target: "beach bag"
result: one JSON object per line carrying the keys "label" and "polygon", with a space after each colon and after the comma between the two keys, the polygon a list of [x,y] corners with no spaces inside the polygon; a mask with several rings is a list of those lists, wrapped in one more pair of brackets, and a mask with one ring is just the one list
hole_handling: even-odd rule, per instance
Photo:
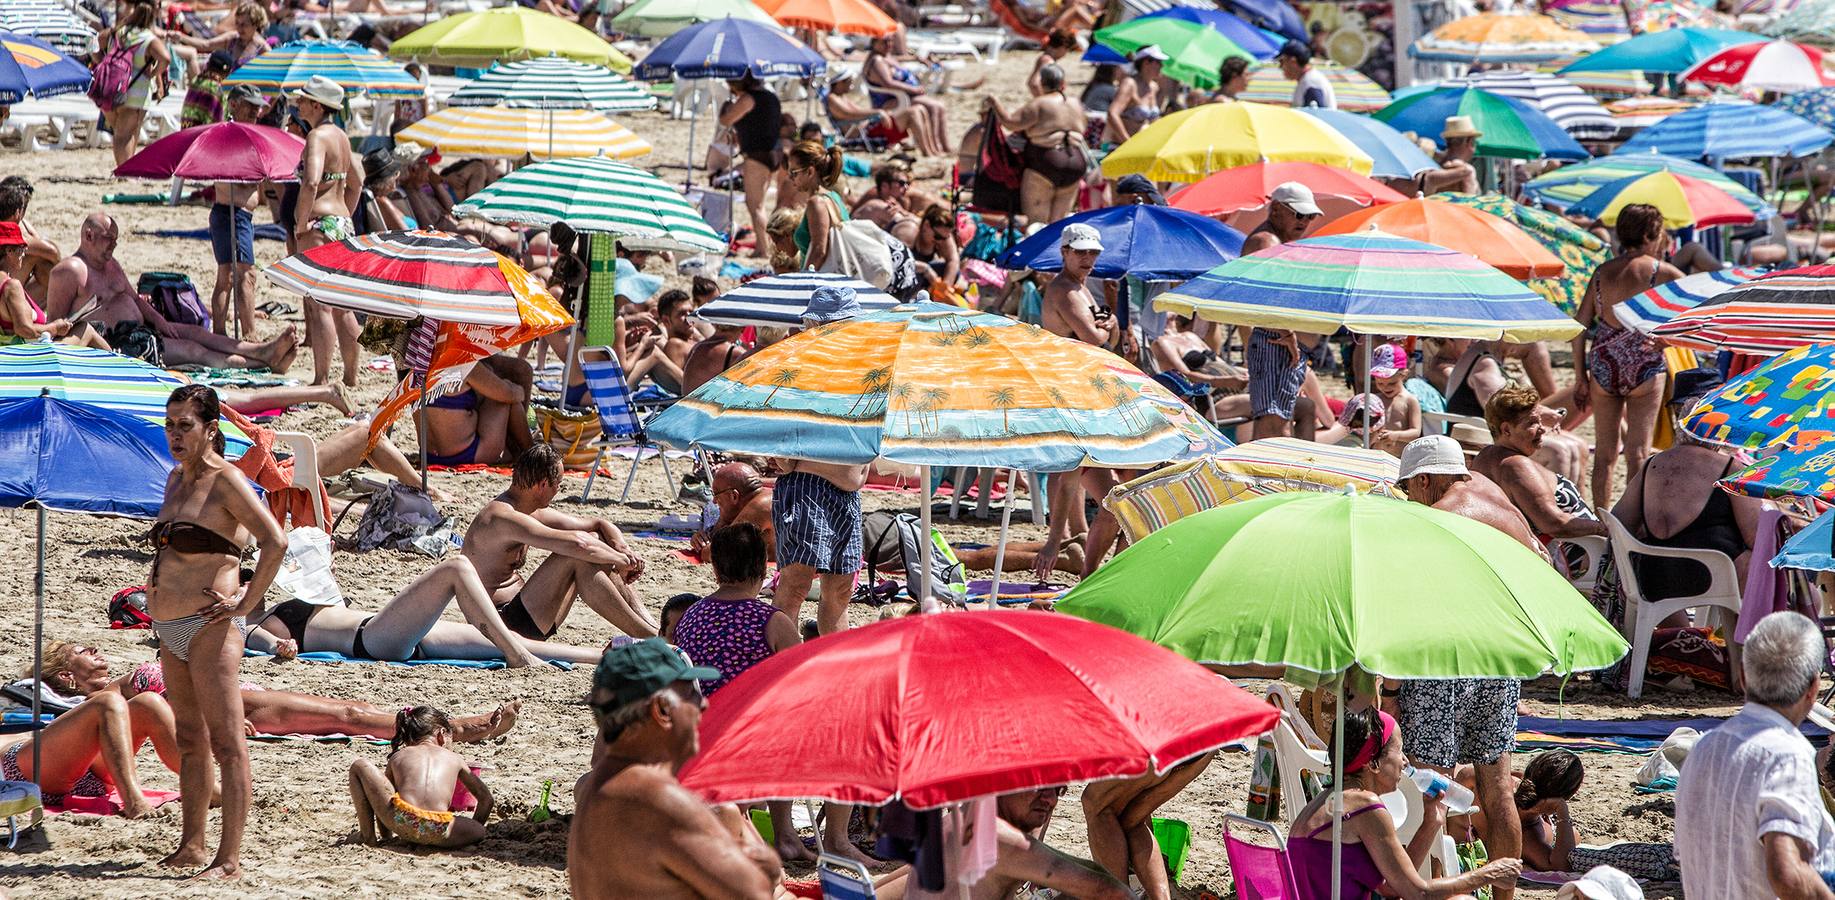
{"label": "beach bag", "polygon": [[869,283],[882,290],[894,281],[895,269],[893,255],[889,245],[897,241],[873,222],[862,219],[846,219],[843,211],[835,203],[835,223],[831,230],[829,253],[818,271],[831,274],[843,274]]}
{"label": "beach bag", "polygon": [[971,186],[971,196],[974,205],[984,210],[1017,213],[1019,209],[1021,175],[1025,168],[1019,153],[1010,146],[1005,132],[991,111],[984,120],[982,145]]}
{"label": "beach bag", "polygon": [[108,606],[109,627],[116,630],[125,629],[141,629],[150,628],[152,620],[146,609],[146,586],[127,587],[117,592],[111,599]]}
{"label": "beach bag", "polygon": [[187,324],[209,329],[211,322],[209,312],[189,278],[181,273],[154,271],[143,273],[137,281],[136,290],[150,298],[151,305],[169,322],[176,324]]}
{"label": "beach bag", "polygon": [[578,413],[565,412],[543,406],[534,406],[534,411],[541,439],[559,451],[566,469],[589,470],[598,458],[599,450],[594,444],[602,435],[602,426],[596,409]]}
{"label": "beach bag", "polygon": [[[880,570],[902,570],[909,593],[916,599],[915,592],[920,589],[923,533],[920,519],[913,514],[876,511],[866,515],[862,521],[863,560],[869,574],[864,583],[867,588],[878,583]],[[945,603],[963,604],[967,593],[965,569],[941,535],[932,529],[932,598]]]}
{"label": "beach bag", "polygon": [[368,552],[382,547],[426,553],[438,557],[445,552],[429,553],[434,543],[423,540],[447,531],[447,519],[425,494],[399,482],[391,482],[385,489],[379,490],[372,495],[356,530],[354,545],[357,552]]}
{"label": "beach bag", "polygon": [[274,587],[291,598],[315,605],[342,605],[344,598],[332,572],[332,546],[330,536],[324,531],[315,527],[300,527],[289,530],[287,548],[281,567],[273,582]]}
{"label": "beach bag", "polygon": [[87,91],[88,97],[105,113],[113,110],[124,100],[135,82],[146,73],[135,69],[133,62],[134,48],[123,43],[118,35],[112,35],[108,47],[100,53],[91,70],[92,79]]}

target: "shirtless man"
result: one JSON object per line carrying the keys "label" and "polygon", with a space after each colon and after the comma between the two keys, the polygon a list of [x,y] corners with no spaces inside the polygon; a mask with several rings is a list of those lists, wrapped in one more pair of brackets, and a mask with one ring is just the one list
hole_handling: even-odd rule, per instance
{"label": "shirtless man", "polygon": [[[1042,327],[1060,336],[1076,339],[1105,348],[1120,330],[1107,309],[1097,304],[1087,284],[1103,248],[1098,231],[1091,226],[1079,223],[1066,226],[1061,235],[1062,271],[1047,284],[1042,301]],[[1045,582],[1056,568],[1057,556],[1066,543],[1082,541],[1090,529],[1083,502],[1086,494],[1103,498],[1116,482],[1113,470],[1088,468],[1072,472],[1050,473],[1050,513],[1046,540],[1035,557],[1033,569],[1038,580]],[[1084,568],[1092,565],[1086,552]]]}
{"label": "shirtless man", "polygon": [[[1094,863],[1046,846],[1037,836],[1054,814],[1064,787],[1049,787],[1001,795],[996,798],[997,857],[993,868],[969,889],[970,900],[997,900],[1014,896],[1022,884],[1051,889],[1063,896],[1086,900],[1126,900],[1135,896],[1126,886]],[[877,887],[877,896],[883,900],[902,900],[907,894],[910,870],[908,866]]]}
{"label": "shirtless man", "polygon": [[712,533],[732,525],[746,523],[759,528],[763,537],[768,561],[775,558],[772,509],[773,491],[764,485],[757,471],[744,462],[730,462],[715,468],[712,478],[712,499],[720,511],[719,517],[712,527],[696,533],[691,540],[692,550],[704,560],[710,559],[709,550]]}
{"label": "shirtless man", "polygon": [[[561,455],[549,444],[539,443],[520,453],[513,466],[511,487],[486,504],[467,529],[463,550],[495,602],[506,626],[521,636],[546,641],[560,628],[578,597],[613,626],[634,637],[649,637],[658,634],[658,626],[630,585],[643,571],[643,562],[629,547],[619,529],[608,521],[568,515],[547,507],[562,486]],[[551,553],[525,580],[520,571],[530,547]]]}
{"label": "shirtless man", "polygon": [[0,220],[18,223],[26,237],[26,254],[22,278],[27,294],[35,302],[43,303],[47,296],[50,270],[64,257],[55,243],[43,237],[25,218],[33,193],[32,185],[23,176],[11,175],[0,180]]}
{"label": "shirtless man", "polygon": [[1458,442],[1445,435],[1429,435],[1416,439],[1403,449],[1397,484],[1405,490],[1409,500],[1485,523],[1510,536],[1547,559],[1547,552],[1536,539],[1526,519],[1512,504],[1508,495],[1486,476],[1470,472]]}
{"label": "shirtless man", "polygon": [[[697,343],[690,315],[694,310],[689,293],[679,290],[669,290],[658,297],[656,307],[660,326],[663,332],[662,352],[674,365],[678,372],[684,367],[688,356]],[[685,388],[677,379],[674,384],[660,383],[665,388],[677,394],[685,393]],[[659,372],[652,372],[652,378],[656,379]]]}
{"label": "shirtless man", "polygon": [[730,366],[744,357],[746,350],[740,340],[744,328],[736,325],[715,325],[712,335],[695,344],[689,351],[683,363],[682,387],[684,394],[691,392],[725,371]]}
{"label": "shirtless man", "polygon": [[1540,537],[1557,538],[1607,534],[1605,527],[1588,507],[1574,483],[1541,465],[1533,458],[1559,417],[1554,410],[1542,405],[1534,387],[1506,387],[1493,394],[1486,406],[1486,418],[1493,435],[1493,445],[1483,448],[1472,461],[1471,468],[1498,484]]}
{"label": "shirtless man", "polygon": [[[1301,393],[1306,389],[1310,371],[1300,345],[1304,337],[1307,346],[1318,346],[1320,335],[1300,335],[1291,331],[1256,327],[1245,338],[1245,364],[1249,374],[1250,413],[1255,439],[1288,435],[1291,423],[1301,423],[1297,436],[1310,441],[1316,421],[1312,402],[1302,403]],[[1241,254],[1248,255],[1302,238],[1312,223],[1322,214],[1310,189],[1295,181],[1278,185],[1269,195],[1268,218],[1247,237]]]}
{"label": "shirtless man", "polygon": [[1478,192],[1478,175],[1474,163],[1476,152],[1476,142],[1484,133],[1476,128],[1470,116],[1452,116],[1444,120],[1442,138],[1445,149],[1436,156],[1441,168],[1424,172],[1417,176],[1419,192],[1423,194],[1446,192],[1474,193]]}
{"label": "shirtless man", "polygon": [[574,785],[575,810],[568,837],[567,867],[572,895],[580,900],[662,900],[705,898],[768,900],[782,874],[781,861],[734,805],[709,806],[680,784],[676,774],[699,750],[697,727],[706,702],[695,682],[720,676],[717,669],[693,666],[658,637],[608,650],[595,670],[589,702],[597,725],[593,768]]}
{"label": "shirtless man", "polygon": [[297,342],[291,325],[269,342],[239,341],[194,325],[169,322],[137,291],[114,254],[119,240],[119,227],[111,216],[99,211],[88,216],[81,227],[78,251],[52,269],[46,308],[49,319],[66,319],[82,311],[93,300],[96,305],[82,316],[102,332],[111,345],[118,348],[138,330],[149,330],[157,337],[164,364],[194,364],[218,368],[268,368],[281,374],[288,370],[297,352]]}
{"label": "shirtless man", "polygon": [[888,233],[908,245],[916,244],[919,225],[919,218],[910,198],[912,174],[909,167],[902,162],[893,161],[880,165],[874,172],[874,186],[862,194],[851,210],[851,216],[873,222]]}

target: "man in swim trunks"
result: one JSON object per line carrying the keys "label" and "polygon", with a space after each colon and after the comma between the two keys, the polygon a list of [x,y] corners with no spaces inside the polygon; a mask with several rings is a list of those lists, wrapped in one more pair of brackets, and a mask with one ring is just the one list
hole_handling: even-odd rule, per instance
{"label": "man in swim trunks", "polygon": [[775,559],[775,536],[773,530],[773,489],[764,485],[757,471],[744,462],[730,462],[714,469],[712,483],[712,499],[720,511],[718,519],[712,527],[695,534],[692,540],[692,548],[704,561],[710,559],[709,550],[711,534],[734,524],[747,523],[759,528],[763,537],[768,560]]}
{"label": "man in swim trunks", "polygon": [[785,459],[780,462],[786,472],[777,478],[772,493],[772,526],[778,577],[773,597],[777,606],[798,621],[810,588],[820,578],[820,596],[816,622],[821,634],[830,634],[847,628],[846,609],[854,593],[856,575],[862,564],[862,511],[859,491],[866,485],[868,466]]}
{"label": "man in swim trunks", "polygon": [[284,374],[297,352],[297,341],[290,325],[278,337],[263,343],[236,340],[198,326],[168,321],[137,291],[114,254],[119,241],[119,227],[110,215],[97,211],[84,220],[77,252],[52,269],[46,311],[50,320],[68,319],[76,315],[101,330],[108,342],[119,350],[131,343],[156,347],[154,354],[165,364],[194,364],[218,368],[267,368]]}
{"label": "man in swim trunks", "polygon": [[[1308,360],[1315,358],[1323,345],[1322,336],[1256,327],[1246,335],[1244,356],[1255,439],[1286,436],[1293,425],[1297,437],[1311,441],[1316,423],[1312,402],[1301,403],[1309,375]],[[1268,218],[1246,238],[1242,252],[1245,256],[1300,239],[1322,213],[1311,190],[1297,181],[1279,184],[1269,195]]]}
{"label": "man in swim trunks", "polygon": [[[629,547],[617,526],[607,521],[564,514],[548,506],[561,488],[563,471],[560,453],[547,443],[537,443],[520,454],[514,463],[510,488],[486,504],[468,527],[462,553],[472,562],[505,623],[515,633],[534,640],[547,640],[559,629],[578,598],[613,625],[635,638],[657,635],[658,627],[630,584],[643,573],[643,562]],[[549,551],[549,556],[525,579],[521,572],[530,548]]]}

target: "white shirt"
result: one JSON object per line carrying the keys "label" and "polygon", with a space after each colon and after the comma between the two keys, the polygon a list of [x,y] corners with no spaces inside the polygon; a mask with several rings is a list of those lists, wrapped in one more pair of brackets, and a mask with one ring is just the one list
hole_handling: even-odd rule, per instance
{"label": "white shirt", "polygon": [[[1296,108],[1308,106],[1316,106],[1326,109],[1336,109],[1335,93],[1333,87],[1324,74],[1315,67],[1309,67],[1297,82],[1292,96],[1291,105]],[[1314,95],[1309,100],[1308,94]]]}
{"label": "white shirt", "polygon": [[1762,837],[1775,832],[1798,837],[1812,849],[1814,866],[1820,871],[1835,871],[1835,825],[1820,798],[1813,748],[1796,727],[1771,707],[1747,702],[1737,714],[1699,740],[1682,767],[1676,797],[1675,855],[1681,866],[1684,894],[1692,900],[1746,900],[1775,896],[1768,879]]}

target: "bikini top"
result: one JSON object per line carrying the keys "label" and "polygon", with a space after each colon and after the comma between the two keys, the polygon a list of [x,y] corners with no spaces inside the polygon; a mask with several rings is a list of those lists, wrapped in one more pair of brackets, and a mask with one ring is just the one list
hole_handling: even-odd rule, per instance
{"label": "bikini top", "polygon": [[157,522],[152,531],[152,538],[155,548],[161,550],[169,548],[181,553],[204,554],[219,554],[240,557],[244,547],[198,523],[174,520]]}

